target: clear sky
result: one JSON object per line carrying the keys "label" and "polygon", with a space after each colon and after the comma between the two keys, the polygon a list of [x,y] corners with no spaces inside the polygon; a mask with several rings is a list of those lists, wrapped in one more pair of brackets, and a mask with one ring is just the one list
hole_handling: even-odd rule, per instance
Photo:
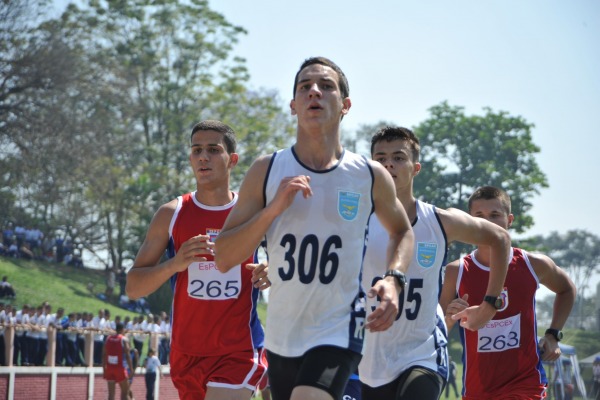
{"label": "clear sky", "polygon": [[535,198],[532,213],[536,224],[525,236],[584,228],[600,237],[600,217],[594,205],[600,198],[600,154],[600,4],[597,0],[465,1],[432,0],[424,2],[392,0],[365,1],[347,0],[309,0],[294,2],[275,0],[209,0],[210,7],[224,14],[230,22],[245,28],[249,33],[241,38],[234,51],[247,60],[252,86],[276,89],[287,105],[291,97],[293,78],[299,65],[307,57],[321,55],[332,59],[343,69],[349,80],[353,107],[343,123],[343,129],[353,131],[361,124],[369,124],[384,120],[412,128],[428,117],[428,108],[446,100],[453,106],[464,106],[467,114],[482,114],[484,107],[522,117],[534,125],[533,140],[542,149],[537,159],[551,186]]}

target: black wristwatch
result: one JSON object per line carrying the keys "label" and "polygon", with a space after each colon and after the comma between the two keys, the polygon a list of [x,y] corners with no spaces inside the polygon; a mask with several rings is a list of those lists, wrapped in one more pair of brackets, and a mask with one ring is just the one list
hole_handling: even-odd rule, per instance
{"label": "black wristwatch", "polygon": [[499,297],[492,296],[486,295],[483,300],[491,305],[497,310],[501,309],[503,305],[502,299]]}
{"label": "black wristwatch", "polygon": [[388,276],[393,276],[403,290],[406,284],[406,278],[405,274],[400,271],[394,269],[392,270],[388,270],[384,273],[383,278],[387,277]]}
{"label": "black wristwatch", "polygon": [[563,337],[563,334],[561,330],[557,329],[550,328],[545,331],[545,335],[552,335],[557,341],[561,341]]}

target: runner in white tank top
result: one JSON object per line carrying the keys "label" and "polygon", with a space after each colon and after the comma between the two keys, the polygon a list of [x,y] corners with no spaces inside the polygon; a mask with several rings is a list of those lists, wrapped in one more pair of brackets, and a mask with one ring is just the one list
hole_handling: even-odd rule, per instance
{"label": "runner in white tank top", "polygon": [[[412,228],[415,236],[415,253],[406,275],[407,281],[401,302],[400,317],[388,331],[375,333],[366,332],[363,358],[359,366],[359,375],[362,382],[374,387],[391,382],[404,371],[413,366],[422,366],[438,373],[443,379],[447,379],[447,334],[443,320],[437,313],[438,301],[442,280],[442,267],[445,261],[447,245],[444,231],[436,213],[434,206],[417,201],[417,216]],[[386,242],[379,220],[374,217],[369,226],[369,240],[364,264],[363,285],[372,285],[372,280],[381,278],[382,272],[382,257],[385,253]],[[368,311],[376,304],[376,299],[370,299],[366,302]]]}
{"label": "runner in white tank top", "polygon": [[[277,152],[273,157],[266,182],[265,195],[268,203],[272,201],[281,180],[287,176],[309,175],[313,192],[311,199],[296,196],[292,205],[272,223],[266,235],[269,260],[269,278],[272,283],[266,327],[266,346],[268,350],[287,357],[302,356],[308,349],[321,345],[334,345],[361,353],[364,319],[364,311],[357,318],[354,314],[355,307],[363,311],[364,304],[354,304],[359,294],[360,276],[367,223],[373,208],[371,194],[373,181],[371,170],[366,159],[348,151],[344,152],[339,164],[326,171],[313,171],[302,165],[296,158],[292,148]],[[307,319],[309,309],[311,318]]]}
{"label": "runner in white tank top", "polygon": [[[340,139],[340,123],[351,107],[348,82],[342,71],[335,63],[323,57],[314,57],[305,61],[299,69],[294,82],[294,98],[290,104],[292,114],[298,117],[296,142],[292,148],[257,159],[247,173],[239,191],[239,201],[231,212],[216,241],[216,260],[218,269],[225,272],[240,262],[266,237],[269,260],[269,278],[273,282],[269,302],[266,342],[272,397],[291,400],[341,398],[348,379],[358,366],[362,341],[360,321],[354,313],[361,312],[364,306],[354,302],[359,291],[365,233],[369,216],[373,209],[384,222],[389,238],[385,268],[400,272],[407,268],[412,253],[413,237],[410,223],[402,206],[395,196],[393,182],[382,166],[343,150]],[[380,295],[384,300],[364,324],[371,331],[383,331],[391,326],[398,309],[399,282],[391,275],[368,290],[368,296]]]}
{"label": "runner in white tank top", "polygon": [[[438,399],[447,376],[447,335],[442,313],[438,303],[442,282],[442,268],[445,263],[447,244],[455,240],[473,244],[484,243],[493,249],[495,269],[506,272],[510,247],[509,236],[493,224],[484,222],[458,210],[443,210],[416,200],[413,194],[413,180],[422,167],[419,161],[419,140],[409,129],[396,127],[386,127],[381,129],[372,137],[371,156],[386,168],[394,180],[397,198],[401,201],[413,225],[415,240],[413,257],[407,272],[407,282],[401,297],[399,318],[390,329],[384,332],[367,332],[363,358],[359,366],[359,375],[363,384],[362,399],[417,399],[421,400]],[[363,283],[368,285],[386,270],[380,256],[385,244],[385,236],[381,234],[378,220],[372,220],[370,224],[364,270]],[[484,323],[495,314],[486,306],[473,308],[472,324]],[[495,276],[487,292],[500,291],[504,276],[500,281]],[[375,304],[368,300],[367,315]]]}

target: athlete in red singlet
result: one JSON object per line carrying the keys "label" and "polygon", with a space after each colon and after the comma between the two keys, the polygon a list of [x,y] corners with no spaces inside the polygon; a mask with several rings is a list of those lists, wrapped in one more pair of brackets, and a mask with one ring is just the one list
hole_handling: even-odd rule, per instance
{"label": "athlete in red singlet", "polygon": [[[264,334],[256,312],[258,289],[269,287],[265,266],[252,264],[255,258],[251,257],[226,273],[219,272],[214,261],[214,241],[231,209],[237,201],[237,195],[229,189],[230,172],[237,162],[235,135],[230,127],[218,121],[203,121],[192,128],[190,160],[196,179],[196,191],[181,196],[160,207],[151,223],[145,240],[128,275],[126,288],[128,296],[135,299],[153,292],[169,279],[174,292],[172,315],[172,327],[170,365],[171,377],[181,399],[249,399],[267,369],[262,356]],[[160,260],[166,249],[169,259],[161,264]]]}
{"label": "athlete in red singlet", "polygon": [[129,340],[122,334],[124,327],[122,323],[116,323],[116,334],[109,336],[104,344],[103,359],[103,365],[104,379],[107,380],[109,395],[109,400],[115,400],[115,393],[116,383],[118,383],[121,389],[121,400],[127,400],[129,391],[129,375],[128,371],[134,371],[132,361],[130,355]]}
{"label": "athlete in red singlet", "polygon": [[[545,398],[547,381],[541,362],[556,360],[561,355],[558,341],[563,336],[560,332],[573,306],[576,290],[568,275],[547,256],[513,248],[503,291],[498,298],[485,298],[497,308],[496,315],[482,328],[476,331],[463,329],[464,310],[470,304],[480,304],[486,295],[484,286],[489,277],[489,249],[479,246],[474,252],[460,260],[456,260],[447,266],[440,303],[446,314],[446,322],[450,330],[456,320],[461,320],[460,334],[463,345],[463,399],[513,399],[520,400]],[[472,216],[484,218],[506,229],[512,224],[514,217],[510,212],[510,199],[504,191],[487,185],[476,190],[469,200],[469,211]],[[541,282],[556,294],[551,325],[539,343],[535,313],[535,294]]]}

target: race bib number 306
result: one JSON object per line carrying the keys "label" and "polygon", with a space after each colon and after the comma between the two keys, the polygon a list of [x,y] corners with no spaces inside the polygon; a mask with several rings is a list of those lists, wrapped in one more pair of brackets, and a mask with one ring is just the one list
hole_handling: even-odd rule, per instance
{"label": "race bib number 306", "polygon": [[217,269],[214,261],[206,261],[202,262],[194,262],[188,266],[188,296],[203,300],[225,300],[238,298],[241,290],[241,266],[237,265],[225,273],[222,273]]}
{"label": "race bib number 306", "polygon": [[491,320],[482,328],[478,332],[478,352],[499,352],[520,347],[520,314],[501,320]]}

